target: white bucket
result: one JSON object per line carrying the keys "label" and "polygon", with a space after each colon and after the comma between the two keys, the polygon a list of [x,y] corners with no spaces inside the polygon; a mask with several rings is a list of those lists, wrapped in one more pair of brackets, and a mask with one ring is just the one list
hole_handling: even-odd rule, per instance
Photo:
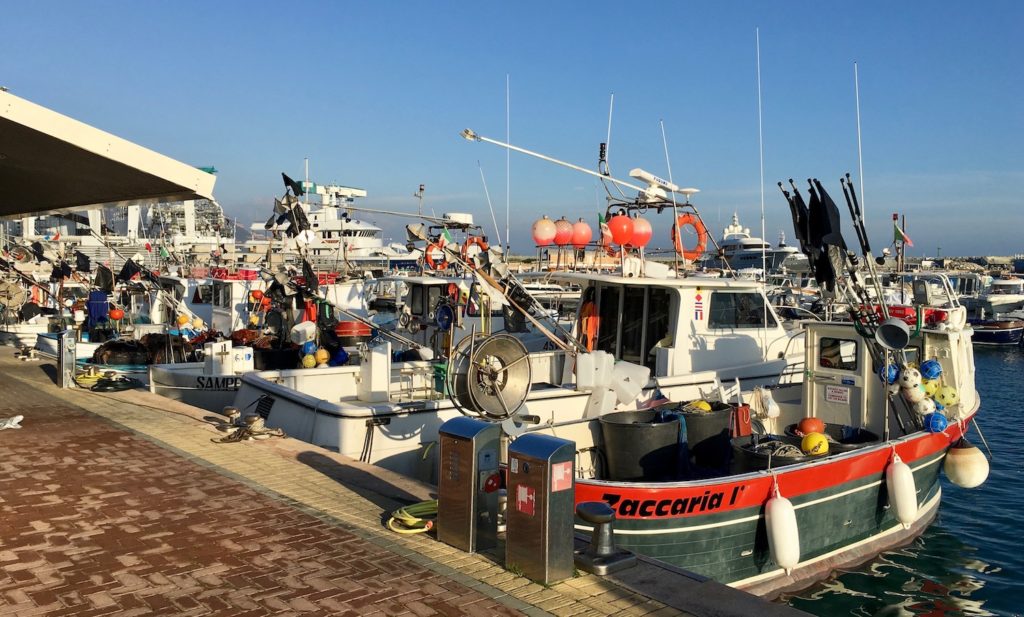
{"label": "white bucket", "polygon": [[252,347],[240,346],[232,348],[232,356],[233,372],[239,374],[243,374],[254,370],[254,355]]}
{"label": "white bucket", "polygon": [[315,339],[317,330],[315,321],[307,321],[295,325],[291,330],[289,339],[295,344],[300,345]]}

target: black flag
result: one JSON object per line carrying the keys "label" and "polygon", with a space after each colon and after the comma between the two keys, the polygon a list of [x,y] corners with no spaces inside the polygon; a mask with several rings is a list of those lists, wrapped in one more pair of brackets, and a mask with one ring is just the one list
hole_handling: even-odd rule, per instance
{"label": "black flag", "polygon": [[85,273],[89,273],[91,270],[91,259],[86,255],[80,251],[75,251],[75,258],[76,264],[75,268],[78,272]]}
{"label": "black flag", "polygon": [[832,199],[819,181],[815,178],[814,183],[820,196],[823,215],[818,221],[821,233],[821,241],[823,245],[841,247],[845,252],[847,247],[841,233],[840,213],[838,208]]}
{"label": "black flag", "polygon": [[795,232],[801,252],[809,256],[811,248],[809,237],[809,213],[808,208],[800,192],[794,186],[794,192],[790,202],[791,212],[794,224]]}
{"label": "black flag", "polygon": [[289,176],[282,172],[282,176],[284,183],[286,187],[291,189],[294,195],[299,196],[306,194],[301,184],[291,179]]}

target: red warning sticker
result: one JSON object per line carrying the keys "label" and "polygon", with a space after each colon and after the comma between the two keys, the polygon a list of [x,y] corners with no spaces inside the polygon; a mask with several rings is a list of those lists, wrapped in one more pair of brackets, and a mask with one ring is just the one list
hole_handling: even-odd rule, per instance
{"label": "red warning sticker", "polygon": [[516,510],[529,516],[535,516],[536,495],[535,490],[531,487],[521,484],[517,486],[516,495]]}
{"label": "red warning sticker", "polygon": [[570,461],[553,464],[551,468],[551,491],[555,492],[572,489],[573,485],[573,463]]}

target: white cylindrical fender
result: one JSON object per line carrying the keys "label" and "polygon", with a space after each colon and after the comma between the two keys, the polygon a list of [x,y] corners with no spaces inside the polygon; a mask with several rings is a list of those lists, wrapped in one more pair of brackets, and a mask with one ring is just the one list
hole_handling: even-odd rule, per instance
{"label": "white cylindrical fender", "polygon": [[898,454],[894,453],[893,460],[886,469],[886,482],[890,506],[894,508],[897,520],[903,525],[904,529],[909,529],[910,525],[917,519],[918,507],[915,482],[912,471],[908,465],[901,460]]}
{"label": "white cylindrical fender", "polygon": [[800,546],[799,533],[794,506],[789,500],[781,496],[776,487],[773,497],[766,503],[765,516],[770,554],[773,560],[789,575],[799,562],[800,556]]}
{"label": "white cylindrical fender", "polygon": [[944,471],[951,482],[958,486],[965,488],[974,488],[984,483],[989,474],[990,468],[988,460],[979,448],[969,444],[959,447],[952,447],[948,450],[944,463]]}

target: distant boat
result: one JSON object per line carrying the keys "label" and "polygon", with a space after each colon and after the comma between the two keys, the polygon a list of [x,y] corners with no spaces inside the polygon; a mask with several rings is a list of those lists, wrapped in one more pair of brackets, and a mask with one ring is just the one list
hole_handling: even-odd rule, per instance
{"label": "distant boat", "polygon": [[[411,270],[416,268],[420,252],[410,252],[403,243],[384,243],[381,228],[368,222],[352,218],[347,208],[353,205],[357,198],[366,197],[367,193],[364,189],[335,185],[320,185],[306,182],[307,194],[321,195],[321,203],[316,207],[308,202],[301,205],[306,213],[315,239],[307,246],[309,262],[317,269],[338,270],[348,266],[358,269]],[[268,246],[273,245],[276,253],[280,251],[281,241],[270,237],[255,237],[244,244],[250,254],[265,255]],[[280,230],[275,226],[268,227],[263,223],[255,223],[250,227],[253,232],[261,234]],[[284,252],[287,257],[293,255],[286,248]]]}
{"label": "distant boat", "polygon": [[[742,226],[738,219],[738,214],[734,212],[731,224],[724,228],[722,239],[719,243],[720,257],[734,270],[757,268],[762,269],[766,266],[769,273],[777,272],[785,262],[788,269],[806,269],[806,257],[800,253],[798,248],[786,244],[784,234],[780,234],[779,246],[773,247],[763,239],[751,236],[750,229]],[[798,267],[801,262],[805,264],[803,268]]]}

